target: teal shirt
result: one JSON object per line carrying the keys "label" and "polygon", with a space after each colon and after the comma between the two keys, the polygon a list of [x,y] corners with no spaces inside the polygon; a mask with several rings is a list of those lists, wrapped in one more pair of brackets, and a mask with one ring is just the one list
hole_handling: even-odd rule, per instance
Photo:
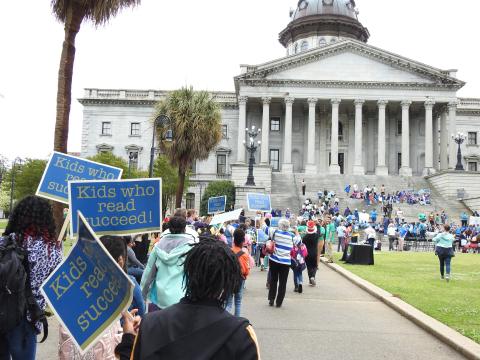
{"label": "teal shirt", "polygon": [[449,233],[444,232],[437,235],[433,238],[433,240],[437,246],[445,248],[449,248],[453,247],[454,237],[453,235]]}
{"label": "teal shirt", "polygon": [[326,241],[330,242],[334,242],[336,230],[335,224],[332,222],[326,226]]}

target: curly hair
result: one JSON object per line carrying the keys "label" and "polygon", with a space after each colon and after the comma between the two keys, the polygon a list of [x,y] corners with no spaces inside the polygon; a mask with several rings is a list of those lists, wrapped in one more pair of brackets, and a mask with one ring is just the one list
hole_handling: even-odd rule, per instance
{"label": "curly hair", "polygon": [[9,220],[7,226],[3,235],[7,236],[13,233],[14,234],[22,236],[28,235],[34,237],[42,237],[46,242],[55,243],[56,241],[56,228],[52,208],[49,202],[46,200],[36,196],[28,196],[17,203],[9,217]]}
{"label": "curly hair", "polygon": [[198,243],[193,244],[191,249],[186,255],[184,263],[184,275],[183,284],[186,291],[185,297],[194,302],[205,300],[217,300],[221,306],[224,306],[229,298],[238,291],[241,281],[241,274],[239,262],[236,256],[230,248],[222,242],[211,236],[201,236]]}

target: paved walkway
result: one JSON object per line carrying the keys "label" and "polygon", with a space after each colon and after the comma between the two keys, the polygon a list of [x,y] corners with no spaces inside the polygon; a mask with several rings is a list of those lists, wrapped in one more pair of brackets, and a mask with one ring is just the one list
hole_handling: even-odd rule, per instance
{"label": "paved walkway", "polygon": [[244,295],[244,310],[242,315],[248,318],[253,324],[258,336],[263,360],[318,359],[326,360],[375,359],[401,360],[420,359],[451,360],[465,358],[420,328],[324,265],[321,265],[317,277],[317,287],[304,286],[304,294],[293,293],[293,278],[290,272],[286,298],[281,308],[268,307],[265,285],[266,273],[255,269],[247,281],[247,289]]}
{"label": "paved walkway", "polygon": [[[313,288],[305,285],[303,294],[294,293],[292,273],[290,273],[286,297],[282,308],[269,307],[265,285],[266,273],[255,268],[247,282],[247,289],[244,296],[243,316],[249,318],[256,330],[261,348],[262,360],[314,360],[318,359],[367,360],[385,359],[392,360],[430,359],[439,360],[466,359],[459,354],[344,278],[322,264],[317,276],[317,287]],[[58,340],[58,324],[55,319],[50,319],[50,335],[45,345],[40,343],[37,355],[38,360],[57,360]]]}

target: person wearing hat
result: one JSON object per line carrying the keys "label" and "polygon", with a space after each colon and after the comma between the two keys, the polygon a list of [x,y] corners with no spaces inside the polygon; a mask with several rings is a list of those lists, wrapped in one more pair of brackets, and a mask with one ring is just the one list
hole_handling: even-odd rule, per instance
{"label": "person wearing hat", "polygon": [[311,220],[307,222],[306,234],[303,238],[303,242],[307,249],[307,255],[305,259],[310,286],[315,286],[316,284],[315,278],[318,267],[318,247],[320,236],[319,232],[318,234],[316,223]]}

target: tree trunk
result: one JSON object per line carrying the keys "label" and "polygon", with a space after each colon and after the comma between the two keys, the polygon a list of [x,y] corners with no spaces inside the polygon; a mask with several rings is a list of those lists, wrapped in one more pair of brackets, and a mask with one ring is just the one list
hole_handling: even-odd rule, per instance
{"label": "tree trunk", "polygon": [[[67,153],[68,136],[69,128],[69,118],[71,103],[71,92],[75,51],[75,38],[79,30],[85,14],[84,10],[78,4],[76,1],[70,1],[68,6],[64,29],[65,34],[59,67],[57,91],[57,107],[54,140],[54,150],[60,152]],[[58,203],[54,203],[54,216],[58,230],[62,226],[63,214],[63,205]]]}
{"label": "tree trunk", "polygon": [[178,183],[176,195],[176,202],[175,207],[177,208],[181,208],[182,199],[184,190],[185,176],[186,172],[186,168],[187,167],[182,164],[180,164],[178,170]]}

